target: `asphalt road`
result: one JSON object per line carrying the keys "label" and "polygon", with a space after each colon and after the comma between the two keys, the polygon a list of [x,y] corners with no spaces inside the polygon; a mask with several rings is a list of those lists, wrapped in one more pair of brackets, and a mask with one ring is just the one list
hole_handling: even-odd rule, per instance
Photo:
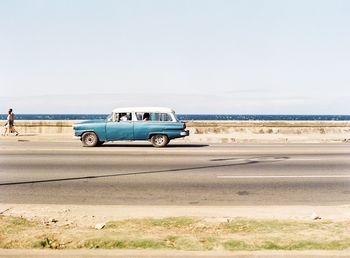
{"label": "asphalt road", "polygon": [[350,147],[348,143],[340,144],[269,144],[249,145],[229,144],[215,145],[171,144],[166,148],[157,149],[148,144],[110,144],[95,148],[84,148],[77,142],[55,143],[50,142],[0,141],[0,203],[20,203],[75,204],[152,205],[271,205],[341,205],[350,203]]}

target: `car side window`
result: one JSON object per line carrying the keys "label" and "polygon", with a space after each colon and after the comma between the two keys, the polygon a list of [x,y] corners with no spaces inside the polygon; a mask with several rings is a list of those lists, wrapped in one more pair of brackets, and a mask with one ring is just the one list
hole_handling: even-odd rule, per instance
{"label": "car side window", "polygon": [[135,113],[136,117],[137,122],[138,121],[142,121],[143,115],[143,113],[137,112]]}
{"label": "car side window", "polygon": [[153,121],[166,122],[173,121],[171,115],[167,113],[156,113],[140,112],[136,112],[136,115],[137,121]]}
{"label": "car side window", "polygon": [[131,121],[132,117],[132,113],[128,112],[130,113],[116,113],[116,117],[115,121],[118,122]]}
{"label": "car side window", "polygon": [[145,112],[136,112],[136,115],[137,121],[149,121],[153,120],[151,118],[151,113]]}
{"label": "car side window", "polygon": [[155,113],[154,116],[155,116],[155,120],[159,121],[166,122],[172,121],[172,117],[167,113]]}
{"label": "car side window", "polygon": [[162,113],[160,114],[160,118],[161,120],[159,121],[166,121],[167,122],[172,121],[172,117],[167,113]]}

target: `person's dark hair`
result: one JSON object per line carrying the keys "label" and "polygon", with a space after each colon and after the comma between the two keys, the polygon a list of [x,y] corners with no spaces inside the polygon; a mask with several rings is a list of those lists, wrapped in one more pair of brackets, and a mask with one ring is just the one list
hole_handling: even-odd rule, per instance
{"label": "person's dark hair", "polygon": [[143,118],[144,119],[149,119],[150,118],[150,114],[148,113],[144,113]]}
{"label": "person's dark hair", "polygon": [[12,109],[11,107],[8,112],[8,114],[11,114],[13,110]]}

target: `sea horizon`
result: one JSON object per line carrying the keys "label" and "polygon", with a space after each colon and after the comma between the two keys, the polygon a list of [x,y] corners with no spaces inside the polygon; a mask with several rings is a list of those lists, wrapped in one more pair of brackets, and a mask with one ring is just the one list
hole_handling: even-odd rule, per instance
{"label": "sea horizon", "polygon": [[[329,120],[334,121],[350,121],[350,115],[318,115],[320,114],[312,115],[294,115],[286,114],[288,115],[272,114],[230,114],[177,114],[178,119],[183,120],[227,120],[225,121],[233,120],[237,121],[242,120],[246,121],[249,120],[255,121],[254,120],[272,121],[276,120],[307,121],[325,121]],[[15,117],[16,120],[85,120],[100,119],[104,119],[110,114],[16,114]],[[6,120],[6,114],[0,114],[0,120]]]}

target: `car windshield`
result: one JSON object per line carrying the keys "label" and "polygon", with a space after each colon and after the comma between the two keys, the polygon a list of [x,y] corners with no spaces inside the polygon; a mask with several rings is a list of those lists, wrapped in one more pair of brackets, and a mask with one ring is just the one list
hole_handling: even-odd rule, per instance
{"label": "car windshield", "polygon": [[112,113],[108,115],[106,119],[108,121],[112,121],[112,119],[113,113]]}

